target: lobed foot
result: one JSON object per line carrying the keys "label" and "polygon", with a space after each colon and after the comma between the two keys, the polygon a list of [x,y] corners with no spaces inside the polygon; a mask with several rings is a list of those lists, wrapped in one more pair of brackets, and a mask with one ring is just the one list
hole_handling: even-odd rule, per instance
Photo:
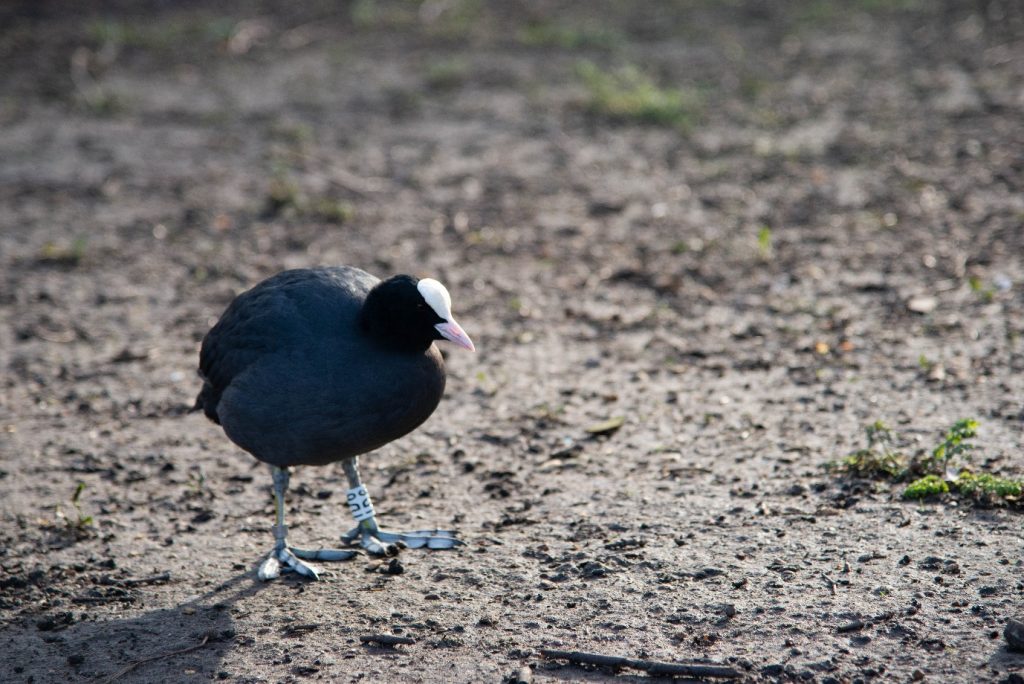
{"label": "lobed foot", "polygon": [[375,524],[367,525],[365,521],[342,536],[342,541],[351,545],[357,543],[371,555],[384,556],[395,556],[403,548],[450,549],[465,543],[456,538],[454,531],[444,530],[424,530],[401,533],[391,532],[379,529]]}
{"label": "lobed foot", "polygon": [[258,578],[265,581],[279,577],[282,572],[294,572],[298,574],[315,580],[319,579],[319,570],[313,565],[303,562],[307,560],[314,561],[331,562],[348,560],[358,555],[356,551],[336,549],[319,549],[313,550],[294,547],[284,547],[272,552],[261,564],[258,570]]}

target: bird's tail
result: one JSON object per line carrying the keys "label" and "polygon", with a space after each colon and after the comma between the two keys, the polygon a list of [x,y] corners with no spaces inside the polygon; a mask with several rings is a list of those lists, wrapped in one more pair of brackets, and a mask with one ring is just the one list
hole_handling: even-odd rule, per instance
{"label": "bird's tail", "polygon": [[194,412],[203,411],[207,418],[219,425],[220,421],[216,409],[219,402],[219,395],[209,382],[204,380],[203,386],[196,398],[195,402],[189,412]]}

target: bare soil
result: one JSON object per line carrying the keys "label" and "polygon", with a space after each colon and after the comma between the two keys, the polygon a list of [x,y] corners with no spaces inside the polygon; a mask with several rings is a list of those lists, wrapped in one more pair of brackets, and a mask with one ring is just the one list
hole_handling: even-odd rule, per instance
{"label": "bare soil", "polygon": [[[863,445],[863,426],[882,419],[899,431],[905,451],[929,449],[957,418],[980,420],[975,466],[1018,479],[1024,469],[1024,13],[1015,2],[484,2],[153,2],[4,2],[0,19],[0,681],[497,682],[528,664],[536,681],[644,681],[648,676],[544,661],[538,649],[555,648],[665,661],[725,663],[751,682],[1022,682],[1024,655],[1009,652],[1002,629],[1024,610],[1024,536],[1020,508],[976,506],[955,498],[905,503],[899,484],[841,478],[824,467]],[[255,566],[272,545],[270,474],[189,407],[199,386],[195,373],[199,340],[235,294],[283,268],[336,263],[440,278],[479,353],[448,353],[449,385],[441,409],[417,432],[363,459],[363,473],[384,524],[397,529],[453,526],[468,544],[454,552],[405,551],[397,567],[369,558],[328,566],[323,581],[256,581]],[[582,59],[607,69],[633,64],[656,83],[698,95],[685,126],[647,125],[592,108],[577,72]],[[287,514],[295,543],[330,546],[350,525],[339,466],[296,470]],[[412,636],[417,643],[388,649],[360,644],[361,634]],[[622,427],[587,430],[618,416]]]}

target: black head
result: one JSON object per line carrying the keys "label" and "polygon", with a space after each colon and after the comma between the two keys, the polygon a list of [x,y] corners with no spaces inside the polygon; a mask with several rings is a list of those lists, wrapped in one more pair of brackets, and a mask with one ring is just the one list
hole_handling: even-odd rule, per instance
{"label": "black head", "polygon": [[397,275],[381,282],[368,293],[361,312],[361,325],[381,344],[398,351],[423,352],[436,340],[447,339],[472,351],[472,343],[453,318],[450,309],[450,297],[442,285],[431,279],[418,280],[409,275]]}

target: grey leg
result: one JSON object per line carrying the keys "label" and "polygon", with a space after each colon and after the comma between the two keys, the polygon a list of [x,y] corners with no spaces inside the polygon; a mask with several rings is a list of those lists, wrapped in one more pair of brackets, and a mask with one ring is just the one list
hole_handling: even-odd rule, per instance
{"label": "grey leg", "polygon": [[293,572],[314,579],[319,579],[319,570],[299,559],[324,561],[347,560],[355,555],[353,551],[328,549],[308,550],[287,547],[287,527],[285,523],[284,497],[291,477],[288,469],[272,466],[276,513],[276,524],[272,527],[276,542],[273,551],[259,566],[257,574],[260,580],[265,581],[279,577],[282,572]]}
{"label": "grey leg", "polygon": [[358,470],[358,458],[344,459],[342,464],[349,482],[348,502],[351,511],[357,523],[354,528],[341,537],[343,542],[351,544],[359,543],[368,553],[381,556],[396,556],[401,548],[449,549],[462,544],[453,531],[436,529],[399,533],[382,530],[377,525],[374,511],[367,492],[361,481]]}

